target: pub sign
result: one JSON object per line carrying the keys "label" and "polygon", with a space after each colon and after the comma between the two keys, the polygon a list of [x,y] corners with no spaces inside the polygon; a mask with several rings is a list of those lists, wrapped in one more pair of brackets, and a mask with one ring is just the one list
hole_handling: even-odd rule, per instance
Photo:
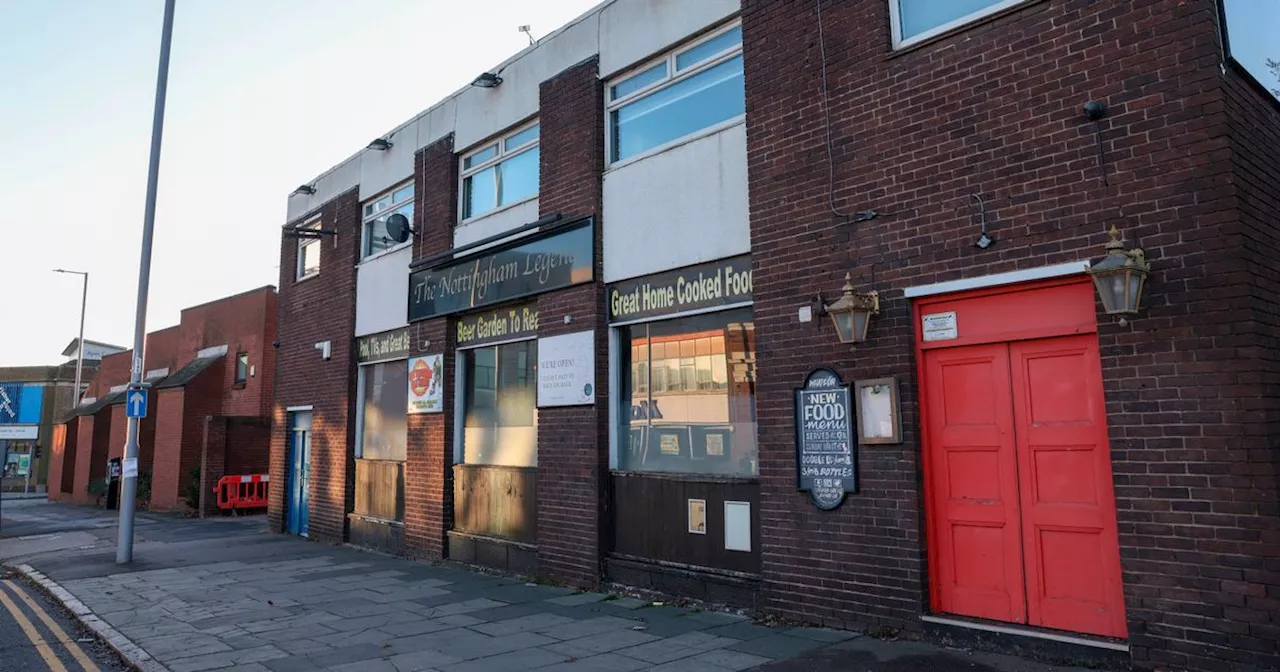
{"label": "pub sign", "polygon": [[799,491],[808,491],[812,502],[820,510],[833,510],[843,502],[846,493],[857,493],[857,476],[856,443],[854,439],[854,419],[850,386],[842,382],[836,373],[828,369],[818,369],[807,375],[804,387],[795,390],[796,461]]}

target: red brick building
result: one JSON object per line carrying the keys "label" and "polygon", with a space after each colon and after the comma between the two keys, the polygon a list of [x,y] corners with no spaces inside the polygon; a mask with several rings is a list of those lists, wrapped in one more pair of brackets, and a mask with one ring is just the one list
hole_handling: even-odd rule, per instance
{"label": "red brick building", "polygon": [[[1280,105],[1230,53],[1217,0],[1011,0],[984,2],[699,0],[676,11],[638,0],[604,3],[293,192],[282,242],[279,381],[272,438],[272,526],[295,533],[425,558],[447,557],[590,588],[611,581],[837,627],[955,637],[1011,648],[1062,645],[1139,664],[1201,670],[1274,668],[1280,664],[1280,508],[1274,250],[1280,206]],[[1113,225],[1126,248],[1143,248],[1150,269],[1136,313],[1108,314],[1091,280]],[[875,311],[843,340],[831,320],[861,296]]]}
{"label": "red brick building", "polygon": [[[269,413],[274,385],[277,294],[274,287],[268,286],[183,310],[179,325],[147,334],[144,361],[145,380],[152,384],[148,415],[139,424],[139,482],[150,482],[149,493],[144,484],[139,495],[154,509],[169,510],[185,508],[201,490],[209,491],[223,474],[267,473]],[[104,490],[108,459],[123,457],[127,422],[123,397],[133,355],[132,350],[105,356],[83,399],[68,418],[56,427],[50,467],[50,498],[82,503],[94,503]]]}

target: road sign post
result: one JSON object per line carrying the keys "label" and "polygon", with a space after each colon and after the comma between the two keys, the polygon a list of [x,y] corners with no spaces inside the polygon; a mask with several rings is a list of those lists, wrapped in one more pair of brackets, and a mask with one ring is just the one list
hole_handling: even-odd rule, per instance
{"label": "road sign post", "polygon": [[[175,0],[165,0],[154,109],[139,272],[138,291],[135,318],[135,329],[129,395],[143,387],[143,373],[146,317],[161,147],[175,4]],[[137,480],[136,466],[131,477],[126,469],[122,480],[116,564],[126,564],[132,561],[134,529],[134,514]],[[139,417],[130,416],[127,420],[126,442],[123,462],[136,464],[138,453]],[[144,413],[146,399],[144,394],[142,401]]]}

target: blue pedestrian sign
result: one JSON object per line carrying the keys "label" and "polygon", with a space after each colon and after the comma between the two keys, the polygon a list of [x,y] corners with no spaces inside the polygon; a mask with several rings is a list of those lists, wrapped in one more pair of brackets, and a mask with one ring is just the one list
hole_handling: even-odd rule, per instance
{"label": "blue pedestrian sign", "polygon": [[129,389],[126,393],[126,416],[129,418],[145,418],[147,415],[148,403],[148,393],[146,389]]}

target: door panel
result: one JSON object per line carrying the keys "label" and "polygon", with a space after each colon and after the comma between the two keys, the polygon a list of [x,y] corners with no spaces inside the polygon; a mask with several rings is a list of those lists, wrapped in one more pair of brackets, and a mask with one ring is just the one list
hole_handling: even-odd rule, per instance
{"label": "door panel", "polygon": [[1015,448],[1008,349],[1004,343],[927,351],[924,356],[927,385],[930,500],[930,527],[936,553],[935,608],[941,611],[1012,622],[1026,622]]}
{"label": "door panel", "polygon": [[1100,364],[1095,337],[1091,335],[1014,343],[1009,346],[1011,366],[1025,561],[1028,622],[1046,627],[1116,637],[1126,636],[1109,442],[1106,428]]}

